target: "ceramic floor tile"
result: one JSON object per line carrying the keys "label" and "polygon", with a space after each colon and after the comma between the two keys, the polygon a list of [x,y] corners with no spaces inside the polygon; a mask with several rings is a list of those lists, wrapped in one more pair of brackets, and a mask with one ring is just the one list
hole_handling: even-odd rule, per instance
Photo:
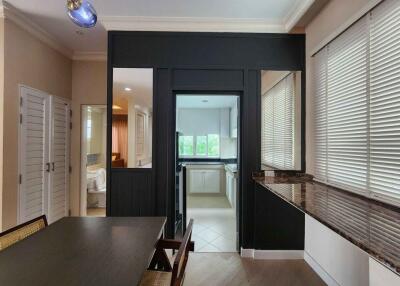
{"label": "ceramic floor tile", "polygon": [[[197,199],[198,207],[194,208],[187,208],[187,218],[190,219],[190,218],[194,219],[194,223],[192,240],[195,242],[195,252],[236,252],[236,211],[230,208],[216,208],[217,203],[209,204],[216,197],[206,197]],[[212,206],[211,208],[207,208],[208,205]]]}
{"label": "ceramic floor tile", "polygon": [[233,252],[237,251],[236,246],[236,242],[232,240],[225,238],[221,236],[222,237],[219,237],[210,243],[210,244],[214,246],[223,252]]}
{"label": "ceramic floor tile", "polygon": [[203,231],[199,236],[200,237],[207,242],[211,242],[220,236],[218,233],[209,229],[207,229]]}
{"label": "ceramic floor tile", "polygon": [[197,252],[221,252],[221,250],[211,244],[206,244],[206,245],[199,249]]}
{"label": "ceramic floor tile", "polygon": [[209,243],[207,242],[203,239],[195,235],[192,235],[192,240],[195,244],[195,252],[196,252],[203,247]]}

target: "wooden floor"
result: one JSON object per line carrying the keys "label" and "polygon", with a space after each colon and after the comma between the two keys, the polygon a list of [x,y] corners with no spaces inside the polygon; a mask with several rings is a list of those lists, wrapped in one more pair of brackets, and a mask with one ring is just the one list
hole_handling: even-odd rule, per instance
{"label": "wooden floor", "polygon": [[257,260],[242,258],[237,253],[190,253],[186,272],[186,276],[184,286],[222,286],[226,285],[233,286],[252,285],[291,286],[305,286],[326,285],[313,270],[302,260]]}

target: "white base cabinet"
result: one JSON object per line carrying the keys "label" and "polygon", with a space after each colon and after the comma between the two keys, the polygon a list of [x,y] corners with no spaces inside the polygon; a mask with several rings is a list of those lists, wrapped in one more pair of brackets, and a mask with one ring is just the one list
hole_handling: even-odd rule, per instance
{"label": "white base cabinet", "polygon": [[229,202],[233,209],[236,209],[237,183],[237,179],[235,173],[231,172],[228,168],[225,168],[226,172],[226,195],[227,197]]}
{"label": "white base cabinet", "polygon": [[203,165],[188,165],[187,167],[189,194],[224,194],[223,190],[225,185],[222,180],[223,170],[222,165],[209,165],[211,166]]}
{"label": "white base cabinet", "polygon": [[354,286],[400,286],[400,276],[396,274],[372,258],[365,252],[352,243],[313,218],[309,215],[305,215],[305,242],[304,259],[324,281],[328,286]]}
{"label": "white base cabinet", "polygon": [[400,276],[399,276],[388,269],[374,259],[373,258],[369,258],[369,286],[390,286],[388,285],[396,286],[400,286]]}

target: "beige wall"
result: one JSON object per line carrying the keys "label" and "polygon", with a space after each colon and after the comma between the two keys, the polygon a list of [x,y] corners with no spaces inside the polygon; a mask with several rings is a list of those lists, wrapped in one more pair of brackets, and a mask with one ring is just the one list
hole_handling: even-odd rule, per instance
{"label": "beige wall", "polygon": [[312,142],[313,134],[313,117],[312,84],[312,53],[326,38],[335,33],[348,21],[358,14],[367,6],[377,2],[377,0],[331,0],[323,9],[306,27],[306,68],[307,72],[306,77],[306,169],[307,173],[313,174],[313,140]]}
{"label": "beige wall", "polygon": [[3,138],[4,140],[3,133],[3,124],[1,124],[4,120],[4,103],[3,105],[4,99],[4,18],[0,18],[0,230],[1,232],[2,228],[2,220],[3,222],[2,215],[2,186],[1,182],[3,181]]}
{"label": "beige wall", "polygon": [[105,105],[107,101],[107,63],[99,61],[74,61],[72,67],[72,111],[73,109],[72,120],[73,126],[71,136],[71,164],[72,168],[70,194],[70,203],[71,215],[76,216],[80,215],[80,184],[81,150],[81,106],[87,104],[95,105],[96,104],[100,104]]}
{"label": "beige wall", "polygon": [[18,143],[19,101],[19,92],[18,85],[23,84],[46,92],[50,94],[66,98],[71,100],[71,78],[72,64],[71,60],[48,46],[18,26],[12,21],[5,19],[4,26],[4,91],[3,98],[5,107],[3,117],[5,120],[3,121],[3,160],[5,167],[3,170],[3,179],[2,186],[3,194],[2,209],[3,213],[2,220],[2,229],[6,229],[14,226],[17,222],[17,201],[18,179]]}

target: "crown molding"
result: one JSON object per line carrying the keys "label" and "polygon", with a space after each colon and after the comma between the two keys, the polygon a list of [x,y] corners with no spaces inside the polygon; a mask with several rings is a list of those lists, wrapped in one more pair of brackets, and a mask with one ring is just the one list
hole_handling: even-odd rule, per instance
{"label": "crown molding", "polygon": [[28,18],[19,11],[3,0],[0,4],[0,18],[2,18],[10,20],[23,29],[38,39],[70,59],[72,55],[72,51],[62,45],[50,34]]}
{"label": "crown molding", "polygon": [[99,18],[99,20],[108,31],[164,31],[187,32],[237,32],[260,33],[285,33],[284,23],[268,21],[264,19],[251,19],[211,18],[174,17],[153,17],[131,16],[104,16]]}
{"label": "crown molding", "polygon": [[77,61],[106,61],[107,59],[107,52],[81,52],[77,51],[76,53],[75,51],[72,57],[72,60]]}
{"label": "crown molding", "polygon": [[296,25],[302,17],[310,8],[310,7],[314,4],[315,0],[302,0],[304,1],[299,1],[296,3],[298,4],[293,6],[291,10],[285,18],[285,21],[284,28],[286,32],[290,32]]}

